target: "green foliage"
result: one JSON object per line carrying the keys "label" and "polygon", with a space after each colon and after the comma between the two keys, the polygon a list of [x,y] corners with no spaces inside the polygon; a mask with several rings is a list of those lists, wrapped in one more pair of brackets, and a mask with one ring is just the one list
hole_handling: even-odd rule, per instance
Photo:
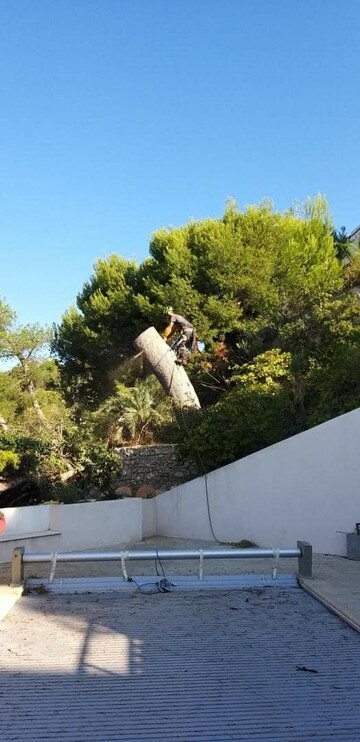
{"label": "green foliage", "polygon": [[[187,369],[204,409],[177,418],[183,426],[179,435],[179,454],[198,460],[201,468],[212,469],[359,406],[360,304],[352,294],[360,281],[359,252],[350,253],[345,229],[336,232],[324,197],[320,194],[280,215],[265,201],[242,212],[229,200],[222,218],[193,221],[181,227],[158,230],[151,239],[148,258],[139,266],[116,255],[98,261],[90,278],[54,333],[37,325],[18,326],[15,313],[0,300],[0,356],[15,362],[12,370],[0,373],[0,416],[4,430],[7,425],[12,435],[0,434],[0,470],[26,472],[39,484],[42,499],[52,496],[67,502],[110,495],[121,465],[113,446],[173,439],[175,426],[173,409],[154,377],[145,378],[141,357],[133,357],[133,342],[137,335],[152,324],[161,332],[166,322],[164,310],[169,305],[193,321],[204,352],[192,355]],[[50,341],[58,362],[45,357]]]}
{"label": "green foliage", "polygon": [[307,362],[304,363],[305,355],[303,351],[299,367],[304,373],[305,382],[304,393],[304,402],[307,412],[307,426],[315,425],[356,408],[360,403],[360,304],[352,295],[339,298],[325,304],[317,310],[313,323],[309,324]]}
{"label": "green foliage", "polygon": [[40,355],[44,347],[51,342],[52,334],[50,330],[44,329],[36,324],[11,329],[0,333],[0,357],[7,359],[17,358],[21,362],[28,361]]}
{"label": "green foliage", "polygon": [[[22,435],[2,433],[0,436],[0,456],[4,462],[7,457],[10,464],[10,460],[13,456],[13,468],[17,470],[19,474],[23,476],[27,475],[42,477],[44,468],[48,466],[48,461],[51,454],[51,445],[43,440]],[[4,475],[11,473],[11,469],[4,469]]]}
{"label": "green foliage", "polygon": [[32,438],[27,436],[2,433],[0,436],[0,447],[4,450],[13,450],[22,455],[31,455],[35,456],[50,453],[51,447],[49,443],[41,439]]}
{"label": "green foliage", "polygon": [[305,219],[290,213],[283,215],[273,211],[268,202],[239,213],[234,203],[229,203],[222,218],[193,222],[175,229],[162,229],[155,233],[150,243],[150,257],[139,267],[116,256],[97,262],[93,275],[77,299],[77,306],[66,314],[57,330],[53,347],[59,357],[63,386],[68,399],[93,410],[116,390],[117,370],[125,358],[132,354],[133,342],[137,334],[150,325],[154,325],[161,331],[165,325],[164,308],[170,304],[180,313],[191,318],[207,351],[211,353],[219,336],[224,335],[241,362],[249,360],[255,355],[272,347],[280,326],[297,318],[311,305],[322,300],[342,288],[341,268],[335,254],[332,232],[324,215],[324,202],[319,201]]}
{"label": "green foliage", "polygon": [[289,323],[281,335],[283,348],[268,351],[255,357],[251,363],[233,367],[233,374],[229,380],[230,388],[222,394],[217,402],[205,410],[192,415],[186,436],[182,436],[179,446],[180,456],[202,461],[207,470],[223,465],[301,431],[358,407],[360,400],[360,305],[353,297],[344,296],[315,305],[305,314],[295,322]]}
{"label": "green foliage", "polygon": [[0,414],[7,424],[11,425],[16,420],[19,403],[19,387],[11,372],[0,372]]}
{"label": "green foliage", "polygon": [[225,392],[217,403],[196,415],[192,414],[190,422],[185,427],[186,436],[182,431],[179,447],[180,457],[191,458],[207,470],[219,467],[292,435],[300,430],[300,420],[295,397],[290,355],[275,349],[258,357],[233,379],[233,386],[229,391]]}
{"label": "green foliage", "polygon": [[314,197],[308,196],[303,203],[296,202],[291,211],[304,221],[316,221],[322,223],[327,231],[330,233],[333,231],[333,220],[329,210],[327,199],[323,194],[319,193]]}
{"label": "green foliage", "polygon": [[0,298],[0,332],[1,334],[5,333],[7,329],[14,321],[16,317],[15,313],[11,309],[5,300]]}
{"label": "green foliage", "polygon": [[88,407],[93,409],[114,390],[114,371],[124,359],[132,355],[132,344],[135,336],[145,328],[144,320],[137,308],[134,297],[137,291],[138,279],[138,267],[132,262],[113,255],[106,260],[100,260],[96,263],[93,275],[77,298],[77,308],[72,307],[65,313],[60,328],[56,328],[52,347],[59,358],[64,390],[68,403],[85,399]]}
{"label": "green foliage", "polygon": [[16,323],[16,316],[4,302],[0,302],[0,358],[13,361],[14,365],[10,372],[0,374],[0,389],[3,393],[0,403],[0,413],[6,422],[11,424],[13,430],[37,437],[42,435],[50,439],[60,432],[67,419],[67,413],[59,389],[59,373],[55,361],[43,358],[49,350],[52,334],[48,328],[41,328],[38,324],[21,326]]}
{"label": "green foliage", "polygon": [[[66,431],[61,451],[56,443],[24,436],[0,434],[0,474],[3,470],[4,476],[12,473],[11,463],[20,475],[31,478],[37,492],[35,499],[28,502],[55,499],[63,502],[80,501],[94,496],[109,497],[114,477],[121,472],[121,464],[118,456],[106,446],[104,442],[95,438],[91,426],[85,425],[71,428]],[[70,461],[75,471],[74,484],[62,484],[62,476],[67,470]],[[8,464],[1,469],[2,462]]]}
{"label": "green foliage", "polygon": [[331,358],[333,350],[337,344],[351,345],[359,340],[360,306],[354,297],[345,295],[326,300],[312,308],[295,322],[290,323],[279,331],[279,337],[282,348],[293,353],[293,365],[297,372],[305,372],[312,357],[322,362],[326,359]]}
{"label": "green foliage", "polygon": [[213,346],[212,352],[205,352],[197,353],[191,356],[188,363],[188,371],[202,407],[210,405],[217,401],[219,397],[226,388],[233,369],[230,363],[230,355],[226,345],[222,340]]}
{"label": "green foliage", "polygon": [[89,497],[89,493],[84,490],[72,485],[54,485],[48,493],[48,497],[47,502],[60,502],[64,504],[70,504],[89,501],[89,499],[94,499]]}
{"label": "green foliage", "polygon": [[339,415],[353,410],[359,406],[360,398],[360,343],[354,344],[338,343],[333,347],[331,356],[322,362],[312,359],[309,368],[304,396],[304,404],[307,410],[307,427],[314,426]]}
{"label": "green foliage", "polygon": [[239,374],[234,373],[231,380],[232,384],[237,381],[244,387],[248,389],[263,389],[264,391],[275,392],[279,389],[279,383],[284,380],[289,381],[293,380],[291,369],[292,358],[290,352],[283,352],[277,348],[266,352],[257,356],[252,363],[244,364],[239,370]]}
{"label": "green foliage", "polygon": [[355,286],[360,287],[360,249],[357,249],[353,254],[349,262],[346,266],[344,270],[345,285],[350,288],[355,287]]}
{"label": "green foliage", "polygon": [[16,320],[16,315],[4,301],[0,299],[0,358],[9,359],[17,359],[21,364],[25,363],[31,359],[37,358],[43,354],[44,347],[50,343],[52,338],[52,332],[47,328],[43,328],[38,324],[19,326]]}
{"label": "green foliage", "polygon": [[13,451],[5,450],[0,450],[0,474],[10,474],[19,468],[20,462],[20,458],[18,454]]}
{"label": "green foliage", "polygon": [[[61,437],[63,429],[69,424],[69,411],[66,406],[60,390],[59,370],[53,359],[29,361],[27,378],[25,375],[21,365],[14,366],[10,371],[0,372],[0,414],[14,433],[21,434],[36,438],[40,436],[50,440]],[[45,419],[45,425],[39,418],[38,410],[34,405],[34,397]],[[29,378],[31,382],[31,394],[29,390]]]}
{"label": "green foliage", "polygon": [[128,387],[121,383],[117,385],[115,394],[108,398],[92,416],[95,434],[99,435],[109,443],[119,445],[126,443],[144,444],[153,442],[160,434],[160,430],[171,423],[173,419],[173,413],[170,399],[166,396],[159,383],[152,375],[144,379],[138,379],[132,387]]}
{"label": "green foliage", "polygon": [[333,236],[335,252],[338,260],[342,261],[346,261],[350,260],[353,248],[354,247],[350,241],[349,243],[348,237],[344,226],[339,231],[333,230],[332,236]]}
{"label": "green foliage", "polygon": [[115,478],[120,474],[122,465],[119,457],[113,450],[109,449],[105,442],[94,437],[92,427],[86,424],[82,424],[75,428],[67,437],[65,444],[66,451],[75,463],[78,474],[75,481],[75,487],[80,494],[79,499],[88,498],[89,496],[96,497],[108,498],[111,494]]}

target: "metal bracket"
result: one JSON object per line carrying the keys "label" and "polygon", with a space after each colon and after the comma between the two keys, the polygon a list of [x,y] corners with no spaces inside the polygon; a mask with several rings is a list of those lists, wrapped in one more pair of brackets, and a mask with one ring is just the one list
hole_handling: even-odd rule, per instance
{"label": "metal bracket", "polygon": [[129,578],[128,577],[127,571],[126,568],[126,560],[128,557],[129,556],[128,551],[122,551],[120,556],[121,558],[121,563],[124,580],[127,582]]}
{"label": "metal bracket", "polygon": [[299,577],[312,578],[312,545],[306,541],[297,541],[297,545],[300,550],[301,554],[298,558],[298,571]]}
{"label": "metal bracket", "polygon": [[199,552],[199,580],[201,581],[203,580],[204,566],[204,553],[202,549],[200,549]]}
{"label": "metal bracket", "polygon": [[12,553],[12,557],[11,586],[17,586],[23,584],[24,580],[24,568],[23,555],[25,551],[25,547],[21,546],[15,548]]}
{"label": "metal bracket", "polygon": [[54,552],[52,555],[52,560],[50,574],[49,578],[49,582],[50,584],[53,580],[56,568],[58,553],[59,552]]}
{"label": "metal bracket", "polygon": [[272,578],[275,580],[277,577],[278,566],[280,555],[280,549],[275,547],[273,549],[274,554],[275,564],[272,571]]}

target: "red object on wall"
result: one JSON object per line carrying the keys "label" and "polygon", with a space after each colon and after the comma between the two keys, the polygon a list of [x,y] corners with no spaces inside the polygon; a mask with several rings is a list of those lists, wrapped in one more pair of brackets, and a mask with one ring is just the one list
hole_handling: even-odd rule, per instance
{"label": "red object on wall", "polygon": [[1,511],[0,514],[0,534],[5,530],[6,526],[6,522],[4,514]]}

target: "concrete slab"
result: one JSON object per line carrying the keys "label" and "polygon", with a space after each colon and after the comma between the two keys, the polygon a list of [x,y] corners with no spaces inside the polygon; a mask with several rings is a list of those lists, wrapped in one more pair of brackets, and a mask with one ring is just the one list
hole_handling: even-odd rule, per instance
{"label": "concrete slab", "polygon": [[346,621],[360,632],[360,562],[349,560],[343,557],[315,555],[314,577],[310,579],[301,578],[300,584],[312,595]]}
{"label": "concrete slab", "polygon": [[7,585],[0,585],[0,623],[10,611],[21,596],[23,591],[22,587],[11,587]]}

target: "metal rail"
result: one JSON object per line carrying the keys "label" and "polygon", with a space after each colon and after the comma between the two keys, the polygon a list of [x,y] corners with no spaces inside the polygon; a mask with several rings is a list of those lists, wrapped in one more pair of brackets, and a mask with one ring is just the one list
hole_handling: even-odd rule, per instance
{"label": "metal rail", "polygon": [[[302,555],[300,548],[288,549],[262,549],[257,549],[199,550],[133,550],[129,551],[125,549],[120,552],[71,552],[57,553],[56,558],[57,562],[88,562],[111,561],[120,561],[124,556],[127,561],[135,561],[140,560],[153,561],[158,559],[163,560],[197,560],[202,556],[204,560],[209,559],[248,558],[298,558]],[[23,563],[43,563],[52,562],[54,558],[54,553],[38,553],[24,552],[23,557]]]}
{"label": "metal rail", "polygon": [[312,577],[312,547],[307,541],[297,541],[297,547],[284,549],[275,548],[230,549],[162,550],[125,550],[117,552],[55,552],[51,553],[25,552],[24,547],[14,548],[12,560],[12,585],[21,584],[24,580],[24,565],[34,563],[52,563],[50,580],[52,580],[56,565],[60,562],[94,562],[117,561],[121,562],[124,578],[127,576],[125,565],[127,561],[186,560],[200,560],[200,573],[202,573],[203,561],[210,559],[238,559],[267,558],[277,560],[281,558],[297,558],[299,575],[303,577]]}

